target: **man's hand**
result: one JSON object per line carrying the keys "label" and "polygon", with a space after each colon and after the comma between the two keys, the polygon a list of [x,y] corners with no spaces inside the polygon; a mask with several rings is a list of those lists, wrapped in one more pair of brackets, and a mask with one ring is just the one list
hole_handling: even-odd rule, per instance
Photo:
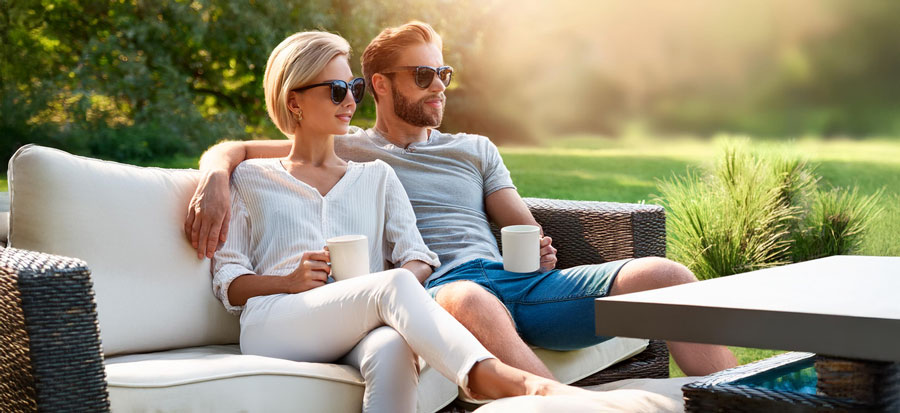
{"label": "man's hand", "polygon": [[199,260],[205,257],[211,258],[220,245],[226,241],[231,213],[229,181],[228,173],[223,170],[214,170],[204,174],[190,202],[184,225],[184,230],[193,247],[197,250]]}
{"label": "man's hand", "polygon": [[[524,202],[514,188],[505,188],[496,191],[485,198],[485,207],[491,220],[500,228],[511,225],[533,225],[540,226],[533,216]],[[547,271],[554,269],[557,262],[556,249],[551,246],[552,238],[543,235],[543,231],[541,231],[542,237],[540,241],[540,270]]]}
{"label": "man's hand", "polygon": [[326,250],[310,251],[302,253],[301,262],[297,269],[286,277],[289,283],[288,293],[300,293],[321,286],[325,284],[330,273],[330,268],[328,264],[330,260],[330,253]]}
{"label": "man's hand", "polygon": [[541,256],[540,263],[540,268],[542,272],[550,271],[555,268],[557,261],[556,252],[558,251],[551,245],[552,241],[552,238],[548,236],[543,236],[540,240],[540,252]]}

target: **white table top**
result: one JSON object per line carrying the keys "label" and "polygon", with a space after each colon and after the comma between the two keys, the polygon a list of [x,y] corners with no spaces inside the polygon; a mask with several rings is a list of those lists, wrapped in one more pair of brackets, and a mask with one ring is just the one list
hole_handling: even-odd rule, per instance
{"label": "white table top", "polygon": [[661,339],[763,348],[814,352],[834,356],[900,362],[900,257],[837,256],[661,289],[596,299],[597,333],[603,335]]}

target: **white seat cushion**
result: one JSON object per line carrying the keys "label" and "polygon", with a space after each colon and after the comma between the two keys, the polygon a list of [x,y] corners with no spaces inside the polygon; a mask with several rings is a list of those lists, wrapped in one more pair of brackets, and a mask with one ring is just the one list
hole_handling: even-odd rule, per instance
{"label": "white seat cushion", "polygon": [[239,328],[238,318],[228,314],[212,293],[209,260],[197,258],[182,229],[188,203],[200,176],[199,171],[139,167],[76,156],[54,149],[27,144],[18,150],[10,161],[9,178],[11,205],[9,244],[13,247],[79,258],[87,262],[92,274],[102,343],[105,356],[205,345],[237,343]]}
{"label": "white seat cushion", "polygon": [[[106,371],[112,411],[120,412],[143,411],[174,412],[188,411],[209,412],[294,412],[299,411],[360,412],[365,384],[358,371],[350,366],[333,364],[297,362],[280,359],[240,354],[238,345],[217,345],[146,354],[112,357],[106,360]],[[457,386],[420,361],[422,368],[419,381],[418,412],[433,412],[450,403],[457,396]]]}
{"label": "white seat cushion", "polygon": [[642,339],[616,337],[594,346],[572,351],[563,352],[536,348],[535,352],[547,366],[560,382],[569,384],[589,376],[618,362],[631,357],[643,351],[647,348],[649,341]]}
{"label": "white seat cushion", "polygon": [[624,380],[586,388],[596,393],[589,397],[571,396],[555,396],[547,397],[525,396],[509,398],[493,402],[477,409],[475,413],[550,413],[565,412],[569,413],[590,412],[660,413],[667,412],[675,413],[685,411],[681,387],[700,379],[696,377],[680,377],[682,378]]}
{"label": "white seat cushion", "polygon": [[[360,411],[364,383],[358,372],[352,367],[334,364],[295,362],[286,360],[241,354],[238,345],[214,345],[153,353],[111,357],[106,359],[106,371],[112,411],[157,411],[161,412],[192,411],[228,412],[233,411],[265,412],[296,411],[300,405],[304,411]],[[538,349],[537,353],[563,382],[574,381],[631,356],[646,347],[646,340],[616,338],[592,347],[570,352],[557,352]],[[457,395],[457,386],[420,360],[421,367],[418,392],[418,412],[433,412],[450,403]]]}

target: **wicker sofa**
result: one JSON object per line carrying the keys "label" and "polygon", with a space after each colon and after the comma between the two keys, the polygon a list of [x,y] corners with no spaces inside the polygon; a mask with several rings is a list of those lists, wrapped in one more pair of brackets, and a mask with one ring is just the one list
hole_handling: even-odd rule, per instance
{"label": "wicker sofa", "polygon": [[[181,233],[180,221],[200,174],[196,171],[137,167],[76,156],[52,149],[27,144],[10,160],[9,248],[0,248],[0,411],[45,410],[134,411],[295,411],[359,411],[364,383],[356,370],[336,364],[304,363],[239,354],[237,317],[229,316],[211,294],[208,260],[199,260]],[[536,218],[554,239],[561,267],[665,253],[665,216],[659,206],[541,199],[525,199]],[[567,353],[535,349],[560,380],[585,386],[628,378],[668,378],[668,354],[663,342],[615,338],[593,347]],[[457,387],[424,364],[420,375],[419,412],[444,410],[456,398]]]}

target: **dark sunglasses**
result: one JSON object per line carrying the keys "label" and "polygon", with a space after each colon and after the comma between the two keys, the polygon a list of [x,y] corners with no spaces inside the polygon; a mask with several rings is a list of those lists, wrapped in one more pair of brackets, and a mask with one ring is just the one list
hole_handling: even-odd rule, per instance
{"label": "dark sunglasses", "polygon": [[414,74],[415,84],[419,87],[424,89],[429,88],[436,74],[444,86],[449,86],[452,79],[453,69],[451,66],[442,66],[437,68],[429,66],[402,66],[382,71],[383,73],[411,72]]}
{"label": "dark sunglasses", "polygon": [[348,82],[341,80],[335,80],[309,85],[291,90],[297,92],[317,87],[324,86],[330,86],[331,90],[331,99],[334,104],[338,105],[344,100],[349,89],[355,102],[358,103],[363,99],[365,91],[365,82],[363,78],[356,78]]}

